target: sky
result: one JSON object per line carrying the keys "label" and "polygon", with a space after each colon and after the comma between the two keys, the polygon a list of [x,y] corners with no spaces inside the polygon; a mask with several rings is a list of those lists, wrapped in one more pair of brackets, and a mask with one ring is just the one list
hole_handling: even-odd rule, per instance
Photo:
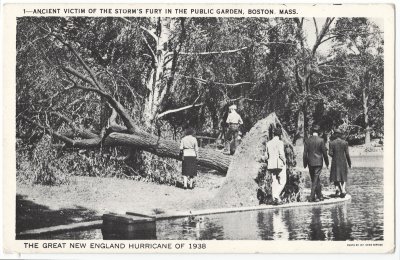
{"label": "sky", "polygon": [[[304,23],[304,30],[306,34],[306,36],[307,42],[310,47],[312,46],[316,39],[315,31],[315,27],[312,16],[309,18],[305,18]],[[328,55],[330,50],[332,46],[332,41],[329,41],[322,43],[319,48],[318,51],[321,55]],[[376,18],[372,17],[374,18],[368,18],[368,19],[376,24],[383,32],[383,28],[384,20],[381,18]],[[317,25],[319,30],[321,29],[326,19],[326,17],[316,18]],[[335,20],[334,21],[331,26],[334,26]]]}

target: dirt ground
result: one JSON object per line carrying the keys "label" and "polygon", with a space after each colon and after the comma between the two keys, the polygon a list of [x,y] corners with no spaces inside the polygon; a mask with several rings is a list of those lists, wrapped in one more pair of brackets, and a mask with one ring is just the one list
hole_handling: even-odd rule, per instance
{"label": "dirt ground", "polygon": [[[70,176],[70,184],[57,186],[30,185],[18,183],[16,196],[17,216],[17,232],[24,230],[91,220],[100,218],[102,214],[111,212],[123,214],[128,211],[147,214],[164,213],[194,209],[199,209],[207,205],[207,201],[212,200],[223,184],[225,177],[206,172],[199,174],[196,187],[192,190],[186,190],[173,186],[161,185],[125,179]],[[383,167],[383,150],[379,147],[373,151],[366,151],[365,147],[351,147],[350,152],[353,162],[353,167]],[[296,147],[297,154],[298,168],[303,171],[301,159],[302,147]]]}
{"label": "dirt ground", "polygon": [[123,214],[127,211],[148,214],[178,211],[194,209],[203,202],[212,198],[224,180],[222,176],[212,176],[208,173],[198,177],[198,185],[192,190],[186,190],[172,186],[162,185],[125,179],[86,177],[77,176],[71,177],[71,184],[58,186],[29,185],[18,183],[17,188],[17,231],[22,231],[28,229],[45,227],[53,225],[58,225],[97,219],[104,213],[116,213]]}

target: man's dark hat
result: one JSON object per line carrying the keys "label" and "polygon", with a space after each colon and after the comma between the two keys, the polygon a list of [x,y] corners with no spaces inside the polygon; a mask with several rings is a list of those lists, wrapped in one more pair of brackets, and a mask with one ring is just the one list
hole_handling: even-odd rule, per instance
{"label": "man's dark hat", "polygon": [[320,128],[319,125],[313,125],[311,129],[311,130],[315,132],[319,132]]}

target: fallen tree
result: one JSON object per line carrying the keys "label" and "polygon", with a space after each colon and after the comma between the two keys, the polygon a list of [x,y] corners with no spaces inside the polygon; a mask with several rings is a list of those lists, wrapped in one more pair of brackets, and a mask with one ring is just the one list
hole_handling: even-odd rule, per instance
{"label": "fallen tree", "polygon": [[[171,140],[167,140],[142,131],[136,132],[132,131],[131,133],[111,132],[108,136],[103,137],[82,129],[74,129],[74,131],[64,133],[60,133],[33,121],[25,117],[21,117],[48,132],[58,139],[64,142],[66,148],[93,149],[104,147],[131,147],[152,153],[158,156],[172,158],[178,160],[182,160],[181,156],[179,156],[180,151],[179,147],[179,143]],[[222,173],[226,173],[230,163],[231,157],[215,150],[200,148],[199,151],[198,164],[218,171]],[[117,131],[124,131],[122,126],[119,126]],[[77,136],[81,136],[81,138],[75,139]],[[89,137],[84,139],[83,136]]]}

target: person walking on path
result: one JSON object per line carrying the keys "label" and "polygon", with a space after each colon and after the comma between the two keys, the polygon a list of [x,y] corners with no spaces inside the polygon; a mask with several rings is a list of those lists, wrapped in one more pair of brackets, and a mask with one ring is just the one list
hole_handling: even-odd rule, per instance
{"label": "person walking on path", "polygon": [[330,181],[334,183],[336,190],[336,194],[334,195],[344,198],[346,195],[346,186],[348,171],[347,164],[351,169],[351,160],[349,155],[348,144],[345,140],[342,139],[342,134],[343,134],[341,130],[338,129],[334,131],[334,139],[330,142],[329,147],[329,154],[332,158],[332,161],[330,175]]}
{"label": "person walking on path", "polygon": [[[308,138],[305,142],[304,147],[303,159],[304,169],[308,166],[311,179],[311,187],[310,202],[317,202],[323,199],[322,191],[320,181],[320,176],[323,166],[323,162],[325,162],[327,169],[329,166],[329,160],[324,140],[319,136],[319,129],[320,129],[318,125],[314,125],[312,128],[312,136]],[[315,194],[317,197],[316,199]]]}
{"label": "person walking on path", "polygon": [[284,150],[284,143],[280,139],[282,132],[281,128],[274,128],[274,136],[271,140],[267,142],[266,147],[265,158],[267,161],[267,168],[269,172],[272,176],[272,182],[271,186],[272,190],[272,195],[275,205],[282,204],[280,197],[280,195],[286,184],[286,160]]}
{"label": "person walking on path", "polygon": [[226,122],[229,126],[226,140],[225,144],[225,148],[227,152],[229,149],[231,156],[235,153],[237,142],[239,132],[239,128],[243,123],[243,121],[241,117],[236,111],[237,108],[236,105],[233,105],[229,107],[230,112],[227,118]]}
{"label": "person walking on path", "polygon": [[186,131],[186,136],[181,140],[180,145],[180,149],[183,161],[182,164],[182,173],[184,181],[184,189],[188,188],[193,189],[193,185],[194,177],[197,176],[197,159],[199,152],[198,144],[197,139],[193,136],[195,132],[194,132],[193,128],[187,128]]}

